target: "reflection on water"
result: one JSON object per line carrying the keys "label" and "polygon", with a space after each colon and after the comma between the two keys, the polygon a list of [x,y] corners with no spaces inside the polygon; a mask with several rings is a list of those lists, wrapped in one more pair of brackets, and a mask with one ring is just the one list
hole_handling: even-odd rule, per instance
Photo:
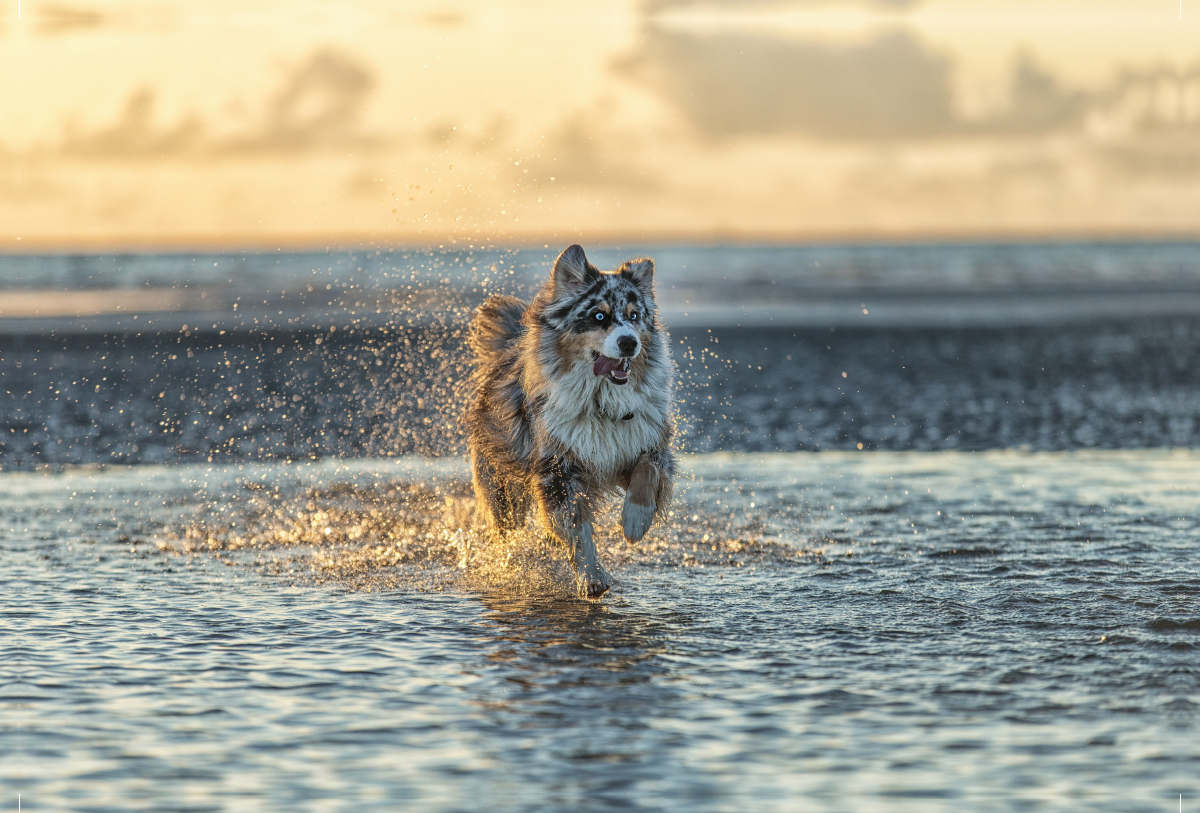
{"label": "reflection on water", "polygon": [[530,539],[491,549],[476,536],[461,462],[408,460],[5,473],[0,491],[4,648],[0,669],[0,783],[33,810],[548,810],[581,809],[812,810],[1162,810],[1200,792],[1194,773],[1200,610],[1194,550],[1200,459],[1194,452],[879,453],[694,456],[671,525],[637,548],[604,540],[619,584],[603,602],[576,601],[560,554]]}
{"label": "reflection on water", "polygon": [[[667,651],[666,638],[679,623],[677,618],[665,619],[641,612],[625,603],[584,602],[560,597],[532,598],[491,595],[480,598],[485,610],[483,617],[494,625],[495,647],[485,656],[488,663],[512,672],[505,679],[514,686],[508,700],[489,706],[497,710],[520,711],[521,705],[538,706],[544,715],[554,709],[564,714],[563,724],[575,732],[581,722],[572,706],[579,698],[566,699],[555,690],[569,684],[596,694],[597,706],[605,705],[604,692],[615,691],[626,708],[636,687],[668,673],[662,657]],[[604,724],[600,719],[585,723],[591,729]],[[581,670],[594,673],[581,680]],[[588,736],[594,742],[601,733]]]}

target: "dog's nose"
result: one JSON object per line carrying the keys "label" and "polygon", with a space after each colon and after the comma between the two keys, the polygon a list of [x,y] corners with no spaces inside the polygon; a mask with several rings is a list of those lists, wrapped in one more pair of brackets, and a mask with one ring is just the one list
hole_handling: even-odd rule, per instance
{"label": "dog's nose", "polygon": [[629,336],[622,336],[617,341],[617,346],[623,357],[631,356],[636,352],[638,345],[636,338]]}

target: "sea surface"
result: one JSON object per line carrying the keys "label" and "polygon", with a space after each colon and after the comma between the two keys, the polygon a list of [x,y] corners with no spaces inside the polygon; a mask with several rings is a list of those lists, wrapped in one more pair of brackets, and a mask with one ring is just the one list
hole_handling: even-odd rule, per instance
{"label": "sea surface", "polygon": [[576,599],[564,552],[545,547],[534,527],[504,545],[486,542],[474,515],[460,422],[467,369],[462,326],[488,292],[530,293],[556,250],[487,247],[296,254],[0,257],[0,809],[62,811],[1178,811],[1200,812],[1200,498],[1200,244],[1128,244],[608,248],[588,253],[601,265],[649,252],[679,369],[679,441],[684,473],[672,516],[636,547],[617,539],[611,510],[601,521],[601,554],[619,582],[600,602]]}
{"label": "sea surface", "polygon": [[561,557],[530,542],[488,548],[472,524],[465,466],[459,461],[391,460],[90,468],[0,475],[4,648],[0,671],[0,788],[26,810],[126,811],[349,810],[1165,811],[1198,808],[1200,604],[1196,540],[1200,527],[1200,456],[1193,451],[713,454],[686,457],[684,487],[671,522],[631,549],[607,531],[603,554],[620,581],[604,601],[577,600]]}

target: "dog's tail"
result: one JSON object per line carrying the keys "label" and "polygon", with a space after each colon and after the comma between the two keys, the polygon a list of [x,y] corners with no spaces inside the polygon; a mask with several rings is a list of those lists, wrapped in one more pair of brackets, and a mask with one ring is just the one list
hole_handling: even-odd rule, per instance
{"label": "dog's tail", "polygon": [[527,304],[514,296],[493,295],[478,307],[470,324],[468,335],[468,345],[480,361],[491,359],[507,350],[519,338],[523,331],[522,318]]}

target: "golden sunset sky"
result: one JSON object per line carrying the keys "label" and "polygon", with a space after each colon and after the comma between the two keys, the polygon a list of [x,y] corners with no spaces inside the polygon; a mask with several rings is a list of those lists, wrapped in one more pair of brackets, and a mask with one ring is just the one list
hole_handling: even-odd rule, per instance
{"label": "golden sunset sky", "polygon": [[852,238],[1035,237],[1196,235],[1200,228],[1200,0],[1153,0],[894,0],[890,2],[687,2],[683,0],[511,0],[110,2],[21,0],[4,1],[0,25],[0,251],[440,243],[561,243],[568,239],[797,241]]}

